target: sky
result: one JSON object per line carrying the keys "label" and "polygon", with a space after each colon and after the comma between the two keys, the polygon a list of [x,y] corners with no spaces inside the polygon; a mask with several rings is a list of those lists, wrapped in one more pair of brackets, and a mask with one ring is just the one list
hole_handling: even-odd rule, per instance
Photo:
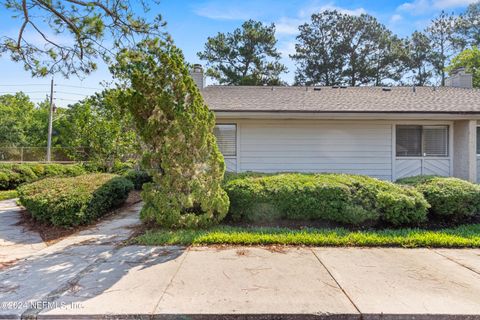
{"label": "sky", "polygon": [[[244,20],[253,19],[269,24],[274,23],[276,27],[277,47],[282,55],[282,61],[290,71],[281,77],[289,83],[293,82],[295,66],[288,55],[294,53],[294,45],[299,25],[309,21],[311,14],[334,9],[342,12],[357,15],[365,12],[374,16],[396,34],[402,37],[409,36],[414,30],[423,30],[432,18],[442,11],[458,13],[463,12],[469,4],[476,0],[386,0],[382,1],[364,0],[355,1],[349,0],[161,0],[160,5],[152,7],[151,15],[160,13],[167,23],[166,29],[172,36],[177,46],[183,50],[186,60],[191,63],[205,63],[198,59],[197,52],[202,51],[207,38],[221,32],[230,32],[241,25]],[[11,93],[21,90],[30,95],[34,102],[44,100],[49,91],[51,77],[43,78],[32,78],[29,72],[24,70],[22,64],[11,61],[8,55],[0,56],[0,94]],[[107,66],[101,63],[98,70],[83,79],[74,78],[66,79],[59,75],[54,76],[55,85],[54,102],[59,106],[66,106],[102,89],[102,83],[112,81]],[[18,32],[20,22],[11,17],[11,13],[2,8],[0,12],[0,28],[2,35]],[[210,79],[206,84],[213,83]]]}

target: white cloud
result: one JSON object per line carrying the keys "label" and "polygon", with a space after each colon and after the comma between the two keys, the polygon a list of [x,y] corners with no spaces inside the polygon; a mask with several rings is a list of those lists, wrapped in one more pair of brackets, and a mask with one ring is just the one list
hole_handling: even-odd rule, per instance
{"label": "white cloud", "polygon": [[418,15],[440,10],[455,8],[464,7],[479,0],[415,0],[410,2],[406,2],[397,7],[397,10],[407,12],[413,15]]}
{"label": "white cloud", "polygon": [[403,20],[403,16],[399,14],[395,14],[391,16],[389,21],[391,22],[389,23],[395,23]]}
{"label": "white cloud", "polygon": [[306,22],[308,22],[312,14],[316,13],[320,13],[329,10],[335,10],[342,13],[352,15],[360,15],[366,13],[365,9],[360,7],[353,9],[349,9],[340,7],[331,2],[326,4],[319,5],[318,1],[314,1],[307,6],[299,10],[296,17],[282,17],[275,23],[276,29],[277,34],[282,35],[296,35],[298,32],[298,26]]}
{"label": "white cloud", "polygon": [[194,13],[200,16],[212,19],[219,20],[246,20],[258,17],[259,13],[247,8],[236,6],[231,6],[225,5],[221,6],[214,2],[209,2],[195,8]]}
{"label": "white cloud", "polygon": [[282,43],[279,49],[280,54],[281,52],[282,57],[289,57],[289,55],[293,54],[296,52],[295,47],[295,42],[291,41]]}

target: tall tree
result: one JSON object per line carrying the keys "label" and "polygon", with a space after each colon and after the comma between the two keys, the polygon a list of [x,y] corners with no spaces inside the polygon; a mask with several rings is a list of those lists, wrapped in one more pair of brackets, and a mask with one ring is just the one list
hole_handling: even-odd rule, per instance
{"label": "tall tree", "polygon": [[[2,0],[0,4],[7,10],[11,12],[14,19],[21,20],[16,35],[2,37],[0,43],[0,55],[7,52],[14,61],[22,62],[26,70],[30,70],[33,76],[45,76],[51,73],[60,73],[67,77],[73,74],[80,77],[91,72],[97,68],[96,62],[98,58],[108,60],[112,57],[117,48],[129,47],[137,41],[139,37],[158,35],[163,35],[162,27],[164,23],[159,16],[150,21],[134,13],[134,9],[142,8],[145,12],[150,9],[146,1],[112,0],[12,0]],[[152,1],[158,4],[158,0]]]}
{"label": "tall tree", "polygon": [[406,65],[407,69],[412,73],[412,81],[411,81],[414,85],[423,86],[428,84],[430,79],[432,75],[431,66],[431,54],[432,50],[429,38],[425,34],[421,32],[415,31],[410,38],[406,39],[407,54]]}
{"label": "tall tree", "polygon": [[312,15],[311,22],[300,26],[300,33],[297,37],[296,52],[292,57],[296,62],[297,66],[296,77],[296,82],[303,84],[315,84],[332,85],[342,83],[347,83],[353,86],[364,84],[372,84],[381,85],[386,79],[398,80],[401,76],[401,66],[399,62],[399,56],[402,52],[400,42],[387,28],[370,15],[363,14],[359,16],[354,16],[340,13],[336,11],[325,11],[321,13]]}
{"label": "tall tree", "polygon": [[447,71],[450,72],[460,67],[464,67],[466,72],[472,73],[473,77],[473,87],[480,88],[480,51],[478,47],[473,47],[473,48],[465,50],[453,58],[450,64],[447,68]]}
{"label": "tall tree", "polygon": [[469,46],[474,47],[472,46],[480,47],[480,1],[470,4],[465,12],[461,14],[457,22],[456,26],[456,30],[458,37],[456,40],[456,44],[459,49],[462,50]]}
{"label": "tall tree", "polygon": [[299,33],[295,47],[296,53],[290,56],[296,63],[297,67],[295,78],[296,84],[313,85],[324,85],[328,86],[340,84],[342,77],[342,71],[344,64],[343,56],[339,54],[341,49],[341,43],[339,35],[338,25],[342,15],[337,11],[324,11],[324,12],[312,15],[310,23],[305,23],[299,27]]}
{"label": "tall tree", "polygon": [[441,86],[445,86],[445,81],[446,75],[445,68],[453,52],[455,39],[454,38],[456,21],[456,17],[451,14],[448,14],[442,11],[439,16],[432,20],[430,25],[426,28],[426,34],[431,42],[431,62],[435,72],[441,79]]}
{"label": "tall tree", "polygon": [[31,123],[32,115],[34,111],[34,103],[30,101],[29,97],[20,91],[14,95],[4,95],[0,96],[0,147],[18,147],[28,145],[28,127]]}
{"label": "tall tree", "polygon": [[242,24],[241,28],[237,28],[231,33],[218,33],[216,36],[208,38],[203,52],[197,53],[200,59],[207,61],[207,75],[217,80],[220,84],[237,85],[275,85],[282,84],[280,74],[286,72],[287,68],[279,62],[281,56],[276,48],[275,27],[274,23],[268,26],[257,21],[249,20]]}
{"label": "tall tree", "polygon": [[118,57],[117,63],[111,69],[115,78],[120,80],[119,86],[123,89],[118,100],[120,104],[131,112],[139,135],[145,145],[146,153],[144,154],[143,165],[153,177],[153,183],[145,185],[142,195],[145,204],[142,209],[141,216],[144,221],[157,224],[164,227],[204,227],[220,221],[225,217],[229,206],[228,197],[221,186],[225,169],[224,159],[218,149],[213,131],[216,116],[207,107],[199,90],[190,76],[181,51],[170,42],[155,39],[140,42],[135,49],[123,51]]}
{"label": "tall tree", "polygon": [[347,60],[347,64],[344,73],[346,80],[352,86],[371,83],[375,79],[377,66],[374,61],[376,57],[375,53],[379,50],[387,48],[390,41],[391,35],[384,25],[380,24],[375,17],[365,14],[359,16],[347,15],[343,15],[339,26],[341,39],[343,48],[342,50],[344,55]]}

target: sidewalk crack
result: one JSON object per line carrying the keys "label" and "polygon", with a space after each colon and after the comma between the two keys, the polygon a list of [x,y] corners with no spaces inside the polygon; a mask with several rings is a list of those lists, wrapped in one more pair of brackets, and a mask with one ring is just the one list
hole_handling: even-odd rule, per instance
{"label": "sidewalk crack", "polygon": [[431,248],[427,249],[447,259],[448,260],[453,262],[459,265],[460,266],[465,268],[474,273],[478,275],[480,275],[480,272],[476,271],[475,269],[461,263],[441,253],[434,249],[429,249]]}
{"label": "sidewalk crack", "polygon": [[190,248],[189,246],[186,250],[183,258],[180,262],[175,272],[170,280],[168,284],[165,288],[160,297],[158,301],[155,305],[151,313],[152,318],[153,317],[155,316],[155,312],[157,309],[166,293],[171,286],[185,260],[190,250]]}
{"label": "sidewalk crack", "polygon": [[322,266],[327,272],[337,285],[338,287],[343,293],[354,307],[359,314],[361,319],[363,318],[362,313],[358,307],[354,302],[347,292],[344,289],[337,280],[326,266],[321,260],[319,256],[317,255],[313,249],[310,249],[313,254]]}

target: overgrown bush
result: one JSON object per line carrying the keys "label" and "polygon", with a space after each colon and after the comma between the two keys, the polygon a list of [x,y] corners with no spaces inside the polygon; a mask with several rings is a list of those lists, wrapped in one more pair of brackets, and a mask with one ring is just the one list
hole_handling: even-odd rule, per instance
{"label": "overgrown bush", "polygon": [[141,165],[152,177],[152,182],[143,185],[142,196],[144,203],[140,216],[144,222],[171,228],[191,228],[206,227],[221,221],[227,213],[229,204],[227,195],[221,186],[225,169],[224,159],[218,148],[213,131],[215,124],[215,114],[208,109],[198,88],[189,73],[190,69],[185,62],[182,52],[170,40],[148,39],[138,43],[135,48],[121,51],[117,58],[117,63],[110,67],[114,77],[120,81],[120,86],[128,89],[122,90],[117,103],[131,112],[138,135],[141,139],[144,152]]}
{"label": "overgrown bush", "polygon": [[418,191],[422,193],[431,206],[430,213],[435,216],[449,219],[458,222],[469,218],[480,213],[480,186],[458,178],[446,177],[425,176],[423,177],[413,177],[398,180],[397,183],[415,186]]}
{"label": "overgrown bush", "polygon": [[146,171],[142,170],[138,170],[132,169],[133,170],[128,170],[124,175],[124,177],[131,181],[133,183],[135,190],[141,190],[144,183],[152,182],[152,178]]}
{"label": "overgrown bush", "polygon": [[426,220],[428,204],[420,193],[410,188],[403,187],[387,182],[364,176],[340,174],[284,174],[261,176],[250,174],[245,177],[233,179],[225,183],[225,188],[229,196],[231,204],[229,212],[233,220],[239,220],[254,221],[279,219],[308,220],[319,219],[355,225],[382,221],[392,225],[417,224]]}
{"label": "overgrown bush", "polygon": [[20,202],[34,218],[40,221],[54,225],[67,227],[88,224],[124,202],[133,188],[133,183],[127,179],[118,175],[108,174],[88,174],[75,177],[62,177],[48,178],[29,184],[24,185],[18,188]]}
{"label": "overgrown bush", "polygon": [[35,181],[46,177],[61,176],[77,176],[85,173],[85,169],[80,165],[47,164],[34,163],[30,164],[0,164],[0,190],[11,190],[16,188],[21,184]]}

